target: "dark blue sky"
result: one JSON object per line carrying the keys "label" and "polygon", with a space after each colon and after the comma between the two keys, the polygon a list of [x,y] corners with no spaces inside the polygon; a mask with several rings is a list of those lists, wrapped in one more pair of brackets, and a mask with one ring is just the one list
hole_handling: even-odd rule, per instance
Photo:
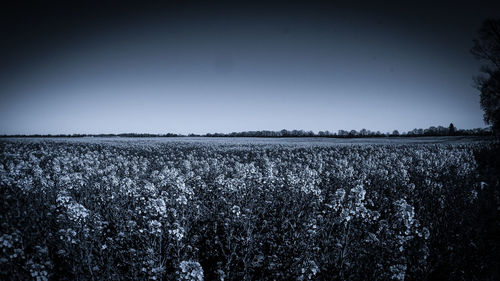
{"label": "dark blue sky", "polygon": [[88,2],[79,6],[59,3],[45,4],[21,3],[3,10],[1,59],[3,66],[0,71],[0,134],[111,133],[131,132],[146,133],[194,133],[292,129],[318,130],[359,129],[364,128],[383,131],[406,130],[453,123],[460,128],[484,127],[477,89],[472,88],[472,76],[479,73],[479,65],[469,52],[476,31],[484,19],[499,16],[500,5],[493,2],[448,3],[424,2],[413,3],[383,2],[377,4],[352,1],[346,4],[274,2],[270,4],[216,2],[202,4],[186,1],[157,4],[112,3],[102,4]]}

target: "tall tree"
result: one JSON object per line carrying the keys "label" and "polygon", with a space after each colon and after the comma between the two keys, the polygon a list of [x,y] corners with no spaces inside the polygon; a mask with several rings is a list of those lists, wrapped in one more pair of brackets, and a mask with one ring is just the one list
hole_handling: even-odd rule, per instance
{"label": "tall tree", "polygon": [[450,123],[449,128],[449,135],[455,135],[456,129],[453,123]]}
{"label": "tall tree", "polygon": [[471,52],[477,59],[484,63],[481,68],[482,75],[475,78],[475,83],[477,88],[480,92],[481,107],[484,111],[484,121],[488,124],[492,125],[492,129],[497,135],[500,134],[500,19],[489,19],[484,21],[478,32],[477,38],[474,41],[474,45]]}

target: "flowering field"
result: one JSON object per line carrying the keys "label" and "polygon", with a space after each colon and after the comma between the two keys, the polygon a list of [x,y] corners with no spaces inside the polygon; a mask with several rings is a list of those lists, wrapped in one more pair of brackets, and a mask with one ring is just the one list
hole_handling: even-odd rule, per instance
{"label": "flowering field", "polygon": [[486,205],[498,203],[481,169],[480,155],[488,155],[489,144],[480,142],[467,144],[329,145],[258,144],[178,143],[95,142],[31,140],[0,140],[0,280],[173,280],[380,280],[481,279],[488,266],[485,247],[491,246],[483,236],[484,222],[480,219]]}

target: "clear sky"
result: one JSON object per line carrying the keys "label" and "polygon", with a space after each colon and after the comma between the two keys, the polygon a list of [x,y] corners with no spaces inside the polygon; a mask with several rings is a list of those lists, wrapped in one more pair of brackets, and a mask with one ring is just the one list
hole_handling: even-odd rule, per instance
{"label": "clear sky", "polygon": [[29,4],[21,2],[1,10],[0,85],[0,134],[115,133],[196,133],[293,129],[314,130],[365,129],[386,132],[396,129],[401,131],[453,123],[459,128],[484,127],[479,101],[479,93],[473,86],[472,76],[479,74],[479,64],[468,51],[483,19],[500,16],[500,4],[493,1],[447,2],[404,1],[375,3],[358,1],[344,2],[349,4],[331,4],[304,2],[213,2],[203,4],[187,1],[153,4],[118,2],[122,4],[88,2],[79,5],[58,3]]}

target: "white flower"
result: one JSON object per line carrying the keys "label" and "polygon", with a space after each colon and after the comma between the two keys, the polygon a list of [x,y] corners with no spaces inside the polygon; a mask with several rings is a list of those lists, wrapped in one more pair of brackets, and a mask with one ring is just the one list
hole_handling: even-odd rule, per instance
{"label": "white flower", "polygon": [[390,270],[392,274],[391,279],[395,280],[404,281],[407,267],[406,265],[398,264],[399,265],[394,265],[390,266]]}
{"label": "white flower", "polygon": [[159,236],[162,234],[162,225],[159,221],[155,220],[153,220],[149,222],[149,225],[150,233],[154,235]]}
{"label": "white flower", "polygon": [[241,215],[241,211],[239,206],[235,205],[232,208],[233,215],[234,214],[237,216],[235,217],[239,217]]}
{"label": "white flower", "polygon": [[66,214],[68,218],[72,221],[77,222],[82,220],[88,217],[90,213],[89,210],[79,203],[75,202],[72,197],[67,194],[68,193],[64,191],[59,193],[56,200],[57,206],[66,210]]}
{"label": "white flower", "polygon": [[182,261],[179,266],[179,267],[181,271],[177,273],[179,274],[179,280],[201,281],[205,280],[204,279],[204,274],[203,269],[200,264],[199,262],[190,260],[188,261]]}
{"label": "white flower", "polygon": [[177,228],[170,230],[168,230],[168,233],[171,235],[178,241],[182,240],[184,236],[184,228],[179,226],[178,224],[174,224],[177,225]]}
{"label": "white flower", "polygon": [[152,215],[154,216],[158,216],[165,217],[167,211],[166,204],[163,198],[159,198],[157,199],[153,199],[149,201],[149,205],[148,208],[149,208]]}
{"label": "white flower", "polygon": [[181,194],[176,200],[179,204],[183,205],[187,205],[187,199],[185,195],[183,194]]}

